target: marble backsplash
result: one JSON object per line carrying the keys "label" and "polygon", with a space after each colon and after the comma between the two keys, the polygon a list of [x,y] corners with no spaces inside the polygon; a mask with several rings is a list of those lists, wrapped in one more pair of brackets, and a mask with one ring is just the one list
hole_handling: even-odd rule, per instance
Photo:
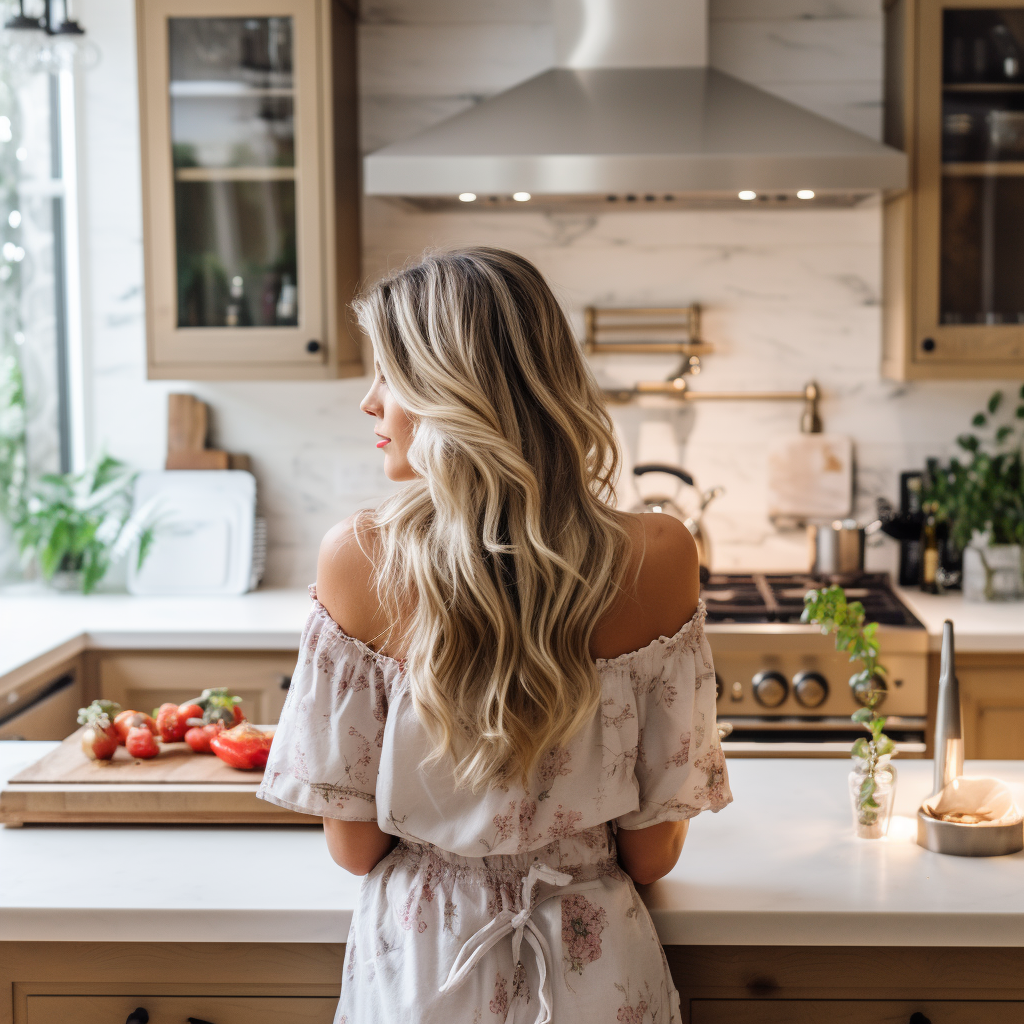
{"label": "marble backsplash", "polygon": [[[881,214],[876,200],[850,210],[620,212],[591,216],[515,211],[423,213],[398,202],[375,199],[364,204],[364,276],[369,282],[429,247],[482,243],[513,248],[538,263],[581,331],[583,306],[700,303],[705,307],[704,334],[715,346],[693,388],[799,389],[812,378],[822,385],[825,429],[856,439],[856,513],[869,518],[877,495],[896,496],[899,471],[945,451],[992,389],[990,382],[899,385],[879,379]],[[81,0],[75,10],[103,52],[103,62],[85,79],[82,102],[88,450],[101,446],[145,469],[162,466],[166,434],[164,394],[187,389],[211,404],[213,445],[251,454],[270,535],[267,584],[298,586],[313,580],[318,541],[333,522],[389,493],[368,421],[356,408],[368,381],[234,383],[145,381],[139,170],[132,3],[128,0]],[[360,35],[361,131],[364,151],[409,134],[551,65],[550,10],[542,0],[365,0]],[[710,54],[713,65],[877,138],[881,120],[881,21],[878,0],[711,0]],[[704,485],[726,488],[706,516],[718,568],[802,569],[807,565],[803,534],[777,532],[766,518],[766,452],[772,440],[799,429],[799,403],[720,403],[684,406],[650,399],[613,410],[629,466],[637,459],[679,462]],[[606,379],[627,383],[666,375],[674,361],[653,357],[606,357],[594,367]],[[869,552],[870,565],[891,565],[894,550],[885,543]],[[636,499],[627,471],[620,501],[627,507]]]}

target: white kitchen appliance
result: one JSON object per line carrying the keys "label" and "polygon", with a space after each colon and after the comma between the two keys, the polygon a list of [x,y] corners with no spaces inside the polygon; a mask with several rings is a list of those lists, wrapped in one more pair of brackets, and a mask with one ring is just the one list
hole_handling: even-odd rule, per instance
{"label": "white kitchen appliance", "polygon": [[259,573],[254,573],[254,550],[257,537],[255,477],[246,470],[172,470],[140,472],[135,484],[134,505],[136,509],[153,499],[157,523],[153,544],[140,570],[137,566],[138,542],[129,561],[127,589],[135,595],[238,595],[256,587]]}

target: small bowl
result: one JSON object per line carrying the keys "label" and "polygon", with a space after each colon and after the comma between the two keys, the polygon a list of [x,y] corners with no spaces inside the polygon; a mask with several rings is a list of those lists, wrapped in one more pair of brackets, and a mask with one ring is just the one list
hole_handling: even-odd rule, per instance
{"label": "small bowl", "polygon": [[1009,855],[1024,849],[1024,820],[1020,819],[1003,824],[972,824],[939,820],[919,808],[917,840],[918,845],[937,853],[961,856],[983,857]]}

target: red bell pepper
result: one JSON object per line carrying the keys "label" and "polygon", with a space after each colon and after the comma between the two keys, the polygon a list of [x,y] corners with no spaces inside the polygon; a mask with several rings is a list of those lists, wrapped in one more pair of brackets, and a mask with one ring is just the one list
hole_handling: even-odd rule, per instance
{"label": "red bell pepper", "polygon": [[267,763],[272,737],[247,722],[243,722],[214,736],[210,741],[210,748],[219,758],[232,767],[243,770],[262,769]]}

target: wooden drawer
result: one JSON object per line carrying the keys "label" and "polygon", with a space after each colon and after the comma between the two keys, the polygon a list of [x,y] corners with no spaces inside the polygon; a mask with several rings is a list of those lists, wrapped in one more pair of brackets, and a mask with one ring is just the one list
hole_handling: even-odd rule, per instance
{"label": "wooden drawer", "polygon": [[943,1000],[914,1001],[908,1000],[815,1000],[766,999],[746,1000],[724,999],[695,999],[690,1002],[690,1024],[927,1024],[1015,1024],[1024,1020],[1024,1002],[1017,1001]]}
{"label": "wooden drawer", "polygon": [[116,701],[125,708],[148,712],[168,700],[177,703],[200,694],[203,689],[223,686],[243,698],[242,709],[249,720],[263,724],[274,724],[278,720],[297,658],[296,651],[244,652],[217,652],[148,651],[144,652],[105,652],[96,654],[95,685],[99,696]]}
{"label": "wooden drawer", "polygon": [[257,996],[154,996],[30,995],[27,999],[27,1024],[123,1024],[137,1007],[143,1007],[148,1013],[149,1024],[179,1024],[191,1018],[216,1024],[332,1024],[338,998]]}

